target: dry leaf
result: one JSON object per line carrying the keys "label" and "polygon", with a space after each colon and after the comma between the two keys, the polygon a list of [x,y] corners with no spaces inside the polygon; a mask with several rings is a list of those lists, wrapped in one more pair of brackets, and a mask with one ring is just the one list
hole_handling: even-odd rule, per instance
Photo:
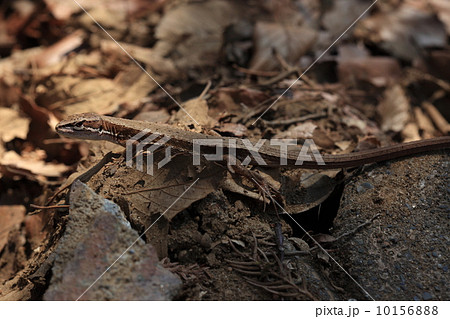
{"label": "dry leaf", "polygon": [[386,89],[383,101],[378,105],[377,110],[381,117],[381,129],[386,132],[388,131],[399,132],[404,128],[409,119],[410,104],[406,96],[404,91],[400,85],[396,85]]}
{"label": "dry leaf", "polygon": [[255,51],[250,64],[251,69],[269,71],[279,68],[279,63],[275,57],[274,52],[278,53],[289,65],[297,65],[300,59],[305,53],[311,49],[315,42],[317,37],[317,32],[307,27],[293,26],[285,26],[281,24],[264,22],[258,22],[255,27],[254,42]]}
{"label": "dry leaf", "polygon": [[40,155],[39,156],[39,152],[28,153],[29,157],[25,158],[19,155],[13,151],[7,151],[4,155],[0,160],[0,166],[4,166],[6,169],[10,168],[15,171],[20,170],[25,173],[22,175],[26,175],[25,172],[35,175],[38,180],[42,177],[59,177],[69,170],[69,167],[63,164],[48,163],[39,158],[44,157]]}
{"label": "dry leaf", "polygon": [[[327,199],[333,191],[337,184],[336,180],[324,173],[314,173],[300,169],[293,169],[283,173],[284,177],[281,192],[286,200],[286,211],[292,214],[301,213],[317,206]],[[330,171],[331,175],[336,175],[338,171]]]}
{"label": "dry leaf", "polygon": [[401,133],[403,138],[404,138],[404,142],[409,142],[419,140],[421,139],[418,127],[416,123],[408,123],[404,128]]}
{"label": "dry leaf", "polygon": [[338,73],[340,81],[352,84],[358,84],[359,81],[366,81],[376,86],[381,87],[398,80],[402,76],[400,65],[398,61],[390,57],[356,57],[348,54],[348,51],[340,51],[340,55],[338,61]]}
{"label": "dry leaf", "polygon": [[61,110],[67,115],[86,112],[92,112],[102,114],[112,113],[117,110],[121,103],[132,103],[143,98],[158,85],[134,64],[133,65],[119,73],[114,80],[100,77],[89,79],[73,76],[54,76],[49,79],[47,86],[52,88],[52,90],[43,92],[38,99],[41,106],[53,109],[60,105],[65,107]]}
{"label": "dry leaf", "polygon": [[243,138],[242,137],[246,136],[247,131],[247,127],[241,124],[237,123],[222,123],[219,128],[215,128],[216,131],[237,137]]}
{"label": "dry leaf", "polygon": [[17,111],[7,108],[0,107],[0,139],[4,142],[8,142],[16,138],[26,139],[28,133],[30,121],[29,119],[19,116],[21,115]]}
{"label": "dry leaf", "polygon": [[322,243],[328,243],[335,242],[336,240],[336,238],[334,236],[327,234],[320,233],[313,236],[313,237],[317,242]]}
{"label": "dry leaf", "polygon": [[447,0],[430,0],[429,2],[431,6],[434,10],[436,14],[443,23],[445,24],[447,32],[447,35],[450,35],[450,2]]}
{"label": "dry leaf", "polygon": [[378,44],[382,48],[397,57],[411,61],[422,56],[421,48],[444,48],[447,44],[447,37],[445,27],[433,13],[426,9],[414,6],[407,2],[403,2],[403,5],[397,10],[390,12],[381,12],[363,20],[355,31],[355,35]]}
{"label": "dry leaf", "polygon": [[[156,29],[156,37],[158,40],[154,48],[155,55],[171,59],[176,65],[179,70],[186,70],[189,68],[216,64],[222,44],[222,39],[223,33],[226,27],[239,19],[245,10],[240,9],[240,6],[230,1],[221,1],[215,0],[210,1],[187,3],[179,5],[165,13]],[[152,63],[151,67],[158,67]]]}
{"label": "dry leaf", "polygon": [[[192,156],[183,153],[173,154],[169,163],[159,169],[157,165],[163,158],[165,154],[162,150],[161,152],[154,152],[154,163],[153,176],[139,171],[133,168],[121,167],[115,174],[114,179],[108,178],[104,180],[96,180],[100,184],[92,186],[102,188],[105,194],[110,193],[113,198],[118,198],[129,203],[130,209],[133,213],[130,217],[133,223],[143,224],[148,228],[151,219],[164,213],[164,217],[170,220],[177,214],[188,207],[194,202],[203,198],[218,188],[225,175],[226,170],[218,165],[208,165],[201,170],[192,164]],[[191,184],[192,186],[186,194],[177,200],[177,199]],[[147,171],[144,159],[144,172]],[[199,179],[194,185],[194,182],[198,177]]]}
{"label": "dry leaf", "polygon": [[32,63],[36,65],[40,68],[50,66],[55,64],[61,62],[68,53],[76,49],[82,44],[84,36],[84,32],[81,30],[77,30],[54,44],[48,47],[35,56],[31,59]]}
{"label": "dry leaf", "polygon": [[208,115],[209,108],[207,102],[202,98],[195,98],[183,103],[183,108],[178,111],[175,116],[173,120],[174,123],[185,125],[187,126],[193,124],[199,124],[200,128],[204,129],[214,127],[217,123],[217,121]]}
{"label": "dry leaf", "polygon": [[334,142],[326,132],[318,127],[313,131],[313,139],[315,143],[319,146],[324,149],[333,149],[335,144]]}
{"label": "dry leaf", "polygon": [[291,126],[288,130],[281,132],[277,133],[274,137],[274,138],[281,139],[291,139],[289,138],[298,139],[309,139],[313,137],[314,132],[317,127],[318,126],[312,123],[313,122],[308,121],[295,126]]}
{"label": "dry leaf", "polygon": [[424,114],[420,107],[414,107],[414,111],[415,119],[419,128],[419,129],[423,131],[427,138],[434,136],[435,130],[435,128],[430,118]]}
{"label": "dry leaf", "polygon": [[379,140],[374,136],[368,136],[359,140],[357,145],[355,149],[356,151],[357,152],[371,149],[375,149],[379,147],[381,145]]}
{"label": "dry leaf", "polygon": [[290,241],[292,241],[299,251],[309,252],[309,245],[302,239],[295,237],[291,237],[287,239]]}

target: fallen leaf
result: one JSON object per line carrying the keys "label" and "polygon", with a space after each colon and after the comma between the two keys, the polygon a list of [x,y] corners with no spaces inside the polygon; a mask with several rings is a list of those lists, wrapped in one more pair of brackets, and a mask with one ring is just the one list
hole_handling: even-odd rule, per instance
{"label": "fallen leaf", "polygon": [[[151,224],[151,219],[164,213],[164,217],[169,220],[188,207],[194,202],[203,198],[218,188],[225,175],[226,169],[217,165],[207,165],[200,169],[192,164],[192,155],[180,153],[172,154],[171,160],[164,166],[158,169],[158,165],[166,154],[162,151],[154,153],[154,160],[153,175],[147,174],[146,159],[142,168],[144,172],[123,165],[115,174],[114,179],[99,180],[99,185],[91,186],[102,188],[105,194],[110,193],[113,198],[118,198],[129,203],[132,223],[137,223],[145,228]],[[191,185],[191,189],[182,198],[177,198]],[[195,184],[194,181],[199,178]]]}
{"label": "fallen leaf", "polygon": [[199,124],[201,128],[205,129],[214,127],[217,123],[217,121],[209,116],[208,113],[209,109],[207,101],[202,98],[195,98],[183,103],[183,108],[178,111],[175,116],[173,120],[174,123],[185,125]]}
{"label": "fallen leaf", "polygon": [[247,247],[246,246],[244,242],[240,240],[231,239],[230,241],[235,244],[237,244],[237,245],[242,247],[243,248]]}
{"label": "fallen leaf", "polygon": [[254,42],[254,48],[255,52],[250,63],[250,69],[257,70],[269,71],[278,69],[280,65],[274,55],[274,51],[278,54],[290,65],[297,65],[300,59],[305,53],[311,49],[315,42],[317,37],[317,32],[305,26],[286,26],[278,23],[262,22],[258,22],[255,27]]}
{"label": "fallen leaf", "polygon": [[400,85],[395,85],[386,89],[382,102],[378,105],[377,110],[381,118],[381,128],[384,132],[391,131],[396,132],[400,132],[405,126],[409,119],[410,104],[406,96],[404,91]]}
{"label": "fallen leaf", "polygon": [[247,128],[247,127],[241,124],[237,123],[222,123],[219,128],[215,128],[216,131],[223,133],[227,135],[231,135],[233,136],[242,138],[242,137],[246,136]]}
{"label": "fallen leaf", "polygon": [[86,112],[92,112],[100,114],[106,114],[116,112],[121,103],[130,103],[143,98],[158,85],[134,64],[119,73],[114,80],[106,78],[99,77],[91,79],[87,79],[77,76],[54,76],[48,79],[47,86],[52,88],[51,90],[42,92],[37,99],[42,107],[53,109],[57,107],[61,107],[61,112],[67,115]]}
{"label": "fallen leaf", "polygon": [[420,107],[414,107],[414,111],[415,119],[420,130],[422,130],[426,136],[424,137],[429,138],[433,136],[436,130],[430,118],[427,116],[425,114],[421,109]]}
{"label": "fallen leaf", "polygon": [[313,237],[317,242],[322,243],[329,243],[337,241],[335,240],[337,239],[333,236],[328,234],[318,233],[320,234],[313,235]]}
{"label": "fallen leaf", "polygon": [[357,145],[355,149],[356,152],[372,149],[375,149],[381,146],[381,144],[379,140],[374,136],[368,136],[359,140]]}
{"label": "fallen leaf", "polygon": [[444,48],[447,44],[447,37],[445,27],[430,9],[414,6],[408,2],[403,2],[402,6],[398,9],[391,12],[381,12],[365,19],[361,22],[355,31],[356,36],[377,44],[385,50],[397,57],[405,60],[412,61],[422,56],[421,49],[432,48]]}
{"label": "fallen leaf", "polygon": [[[33,155],[27,158],[22,157],[13,151],[7,151],[0,160],[0,166],[4,166],[6,169],[10,168],[14,170],[18,169],[23,171],[28,172],[34,175],[39,179],[41,177],[61,177],[70,168],[63,164],[48,163],[41,159],[43,157],[34,152],[32,152],[36,155],[32,159]],[[27,154],[30,155],[31,153]]]}
{"label": "fallen leaf", "polygon": [[180,71],[185,71],[191,68],[202,66],[215,65],[218,59],[222,43],[222,39],[223,33],[226,27],[238,19],[245,12],[238,4],[228,1],[213,0],[213,1],[185,3],[179,5],[166,11],[156,29],[155,35],[158,40],[154,48],[155,55],[162,57],[166,57],[172,60]]}
{"label": "fallen leaf", "polygon": [[8,142],[16,138],[26,139],[28,132],[29,128],[30,120],[21,116],[20,117],[20,113],[12,109],[0,107],[0,139],[4,142]]}
{"label": "fallen leaf", "polygon": [[76,30],[64,38],[60,40],[54,44],[46,48],[38,54],[34,56],[31,60],[32,64],[38,66],[39,68],[46,67],[53,65],[59,62],[72,51],[79,47],[83,42],[84,34],[82,30]]}
{"label": "fallen leaf", "polygon": [[405,126],[401,133],[404,140],[402,141],[404,142],[408,142],[420,140],[421,138],[418,127],[416,123],[411,123],[411,122],[406,125]]}
{"label": "fallen leaf", "polygon": [[291,126],[288,130],[281,132],[277,133],[274,137],[274,138],[281,139],[291,139],[289,138],[298,139],[309,139],[313,137],[314,132],[317,127],[318,126],[314,124],[310,121],[308,121],[295,126]]}
{"label": "fallen leaf", "polygon": [[[336,180],[324,173],[316,173],[299,169],[293,169],[283,173],[283,183],[280,191],[286,200],[286,211],[292,214],[301,213],[317,206],[327,199],[333,191],[337,184]],[[333,171],[329,171],[336,175],[338,170]]]}
{"label": "fallen leaf", "polygon": [[396,59],[389,57],[373,57],[367,56],[367,52],[362,53],[358,52],[357,46],[339,46],[338,73],[340,81],[350,84],[356,85],[361,81],[366,81],[378,87],[385,86],[398,80],[402,76],[400,64]]}
{"label": "fallen leaf", "polygon": [[450,35],[450,2],[447,0],[430,0],[429,2],[431,6],[434,10],[439,19],[445,24],[447,32],[447,35]]}

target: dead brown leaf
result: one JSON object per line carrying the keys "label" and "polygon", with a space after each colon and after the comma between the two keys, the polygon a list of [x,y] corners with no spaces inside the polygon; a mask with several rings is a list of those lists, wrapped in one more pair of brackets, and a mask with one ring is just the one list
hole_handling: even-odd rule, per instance
{"label": "dead brown leaf", "polygon": [[326,171],[321,173],[316,173],[300,169],[285,171],[281,191],[286,200],[286,211],[292,214],[301,213],[317,206],[327,199],[334,189],[337,184],[336,180],[334,178],[338,171],[330,171],[326,175]]}
{"label": "dead brown leaf", "polygon": [[0,139],[4,142],[8,142],[16,138],[26,139],[28,132],[30,120],[21,116],[20,113],[12,109],[0,107]]}
{"label": "dead brown leaf", "polygon": [[121,103],[131,103],[134,101],[138,101],[144,97],[158,85],[135,65],[132,65],[119,73],[114,80],[100,77],[89,79],[73,75],[74,76],[66,75],[54,76],[48,79],[46,86],[52,89],[42,91],[38,98],[40,105],[52,109],[60,108],[61,112],[67,115],[86,112],[93,112],[101,114],[106,114],[116,112]]}
{"label": "dead brown leaf", "polygon": [[219,128],[215,128],[216,131],[223,133],[227,135],[231,135],[237,137],[242,137],[246,136],[247,128],[247,127],[241,124],[231,123],[222,123]]}
{"label": "dead brown leaf", "polygon": [[363,20],[355,32],[355,35],[365,39],[369,39],[393,55],[399,58],[411,61],[422,56],[421,49],[428,48],[443,48],[447,43],[447,37],[445,27],[441,21],[427,8],[416,6],[406,0],[400,8],[391,12],[381,12]]}
{"label": "dead brown leaf", "polygon": [[300,59],[315,43],[317,36],[317,32],[305,26],[285,26],[281,24],[264,22],[258,22],[255,27],[254,40],[255,52],[250,63],[251,70],[258,70],[269,71],[278,69],[280,64],[273,53],[279,54],[289,65],[297,65]]}
{"label": "dead brown leaf", "polygon": [[195,98],[183,103],[183,108],[178,111],[174,117],[172,122],[179,124],[186,125],[186,126],[199,123],[201,130],[201,128],[205,129],[214,127],[217,123],[217,121],[208,115],[209,108],[207,101],[200,97],[201,98]]}
{"label": "dead brown leaf", "polygon": [[[116,198],[122,198],[127,201],[133,214],[130,218],[135,222],[140,224],[144,223],[148,227],[147,222],[154,217],[165,212],[164,217],[170,220],[177,214],[188,207],[194,202],[205,197],[210,193],[217,189],[219,184],[223,180],[226,170],[218,165],[207,165],[200,169],[192,164],[192,156],[184,154],[172,155],[171,161],[159,169],[157,165],[164,157],[164,152],[155,152],[154,166],[153,175],[148,175],[144,159],[144,173],[132,168],[124,167],[116,171],[115,178],[102,181],[97,181],[104,189],[106,193],[111,193]],[[192,188],[182,198],[176,199],[192,184]],[[198,178],[200,179],[195,183],[193,182]]]}
{"label": "dead brown leaf", "polygon": [[289,129],[282,132],[277,133],[273,138],[286,139],[292,138],[297,139],[308,139],[313,137],[313,134],[317,126],[310,121],[308,121],[295,126],[291,126]]}
{"label": "dead brown leaf", "polygon": [[56,43],[48,47],[35,56],[33,58],[31,62],[39,67],[45,67],[53,65],[63,60],[66,55],[80,46],[83,42],[84,34],[82,30],[77,30],[64,38],[60,40]]}
{"label": "dead brown leaf", "polygon": [[408,100],[403,89],[400,85],[394,85],[394,86],[387,88],[385,92],[383,101],[378,105],[377,110],[381,118],[381,129],[386,132],[388,131],[399,132],[404,128],[409,119],[409,113],[411,108]]}
{"label": "dead brown leaf", "polygon": [[45,162],[43,159],[46,155],[42,151],[38,151],[27,153],[27,157],[20,156],[20,155],[13,151],[7,151],[0,160],[0,166],[7,170],[18,173],[18,175],[27,176],[27,172],[35,177],[39,180],[44,180],[47,178],[61,177],[61,176],[70,169],[65,164],[58,164]]}
{"label": "dead brown leaf", "polygon": [[443,23],[445,24],[447,32],[447,35],[450,35],[450,2],[446,0],[430,0],[429,2],[436,14]]}
{"label": "dead brown leaf", "polygon": [[398,80],[402,76],[399,62],[393,58],[389,57],[370,57],[366,51],[356,46],[339,46],[338,73],[340,81],[356,86],[361,81],[365,81],[380,87],[385,86]]}
{"label": "dead brown leaf", "polygon": [[414,107],[414,111],[415,119],[419,128],[419,129],[423,131],[426,138],[428,138],[433,137],[435,132],[435,128],[430,118],[427,116],[425,114],[420,107]]}
{"label": "dead brown leaf", "polygon": [[[157,27],[155,36],[158,40],[154,48],[155,55],[162,57],[166,57],[172,60],[180,71],[184,71],[190,68],[213,65],[217,62],[222,44],[222,36],[226,27],[234,21],[237,21],[244,11],[240,9],[240,5],[230,1],[213,0],[212,1],[184,3],[169,10],[165,13]],[[151,67],[159,67],[152,63]]]}

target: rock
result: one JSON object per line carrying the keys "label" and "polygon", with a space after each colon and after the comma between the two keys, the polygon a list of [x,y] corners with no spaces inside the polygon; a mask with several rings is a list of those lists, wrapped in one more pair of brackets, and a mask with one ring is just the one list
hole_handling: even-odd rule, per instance
{"label": "rock", "polygon": [[[416,156],[405,160],[392,161],[390,168],[391,174],[385,174],[385,167],[380,165],[371,169],[371,175],[383,176],[383,178],[370,177],[365,174],[356,177],[346,186],[339,211],[334,223],[334,231],[332,235],[337,237],[354,229],[379,213],[379,217],[349,236],[337,241],[333,246],[333,256],[350,274],[375,300],[426,300],[446,300],[450,298],[448,287],[448,275],[441,266],[449,263],[449,256],[438,253],[448,250],[449,241],[448,232],[448,220],[444,209],[450,203],[446,188],[449,182],[449,163],[447,154],[428,154]],[[357,186],[369,180],[376,191],[358,192]],[[420,181],[425,179],[431,172],[435,172],[432,182],[426,183],[424,187]],[[337,279],[336,284],[344,287],[343,282]],[[366,299],[362,292],[358,299]],[[342,281],[349,282],[348,276]],[[432,295],[426,291],[436,291]],[[427,197],[427,201],[419,200]],[[414,209],[409,209],[406,203]]]}
{"label": "rock", "polygon": [[75,182],[72,186],[70,197],[70,211],[65,232],[58,245],[52,257],[55,258],[50,285],[44,296],[44,300],[121,300],[171,300],[178,292],[182,283],[178,277],[162,267],[159,263],[156,251],[150,244],[146,244],[132,228],[117,205],[99,196],[81,182]]}
{"label": "rock", "polygon": [[363,193],[368,190],[371,189],[375,188],[374,187],[371,183],[365,182],[364,182],[359,185],[358,185],[356,189],[358,193]]}

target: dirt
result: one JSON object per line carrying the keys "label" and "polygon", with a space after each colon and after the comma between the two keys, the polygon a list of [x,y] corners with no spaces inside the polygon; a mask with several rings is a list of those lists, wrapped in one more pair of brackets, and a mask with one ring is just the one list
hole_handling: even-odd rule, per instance
{"label": "dirt", "polygon": [[[420,156],[379,165],[368,166],[345,185],[339,213],[329,234],[336,238],[380,214],[372,223],[326,246],[330,255],[339,263],[377,300],[448,300],[448,239],[447,235],[449,206],[448,156],[437,154]],[[192,300],[263,300],[286,299],[285,297],[256,288],[247,282],[226,260],[246,260],[231,249],[227,241],[231,239],[241,241],[246,247],[239,247],[239,251],[251,254],[254,241],[252,234],[272,245],[260,245],[267,252],[278,253],[275,243],[273,223],[277,220],[275,216],[255,205],[246,206],[249,202],[217,191],[190,210],[176,217],[171,224],[169,239],[169,253],[171,260],[186,264],[196,263],[205,266],[210,277],[205,282],[189,283],[180,298]],[[370,299],[335,263],[328,259],[325,263],[313,250],[310,255],[295,257],[286,257],[286,263],[303,272],[303,276],[308,277],[307,288],[315,299],[325,300]],[[283,234],[289,238],[295,230],[283,223]],[[297,299],[309,299],[304,295],[297,295]],[[262,281],[266,279],[262,273],[257,278]],[[374,188],[365,189],[369,182]]]}

